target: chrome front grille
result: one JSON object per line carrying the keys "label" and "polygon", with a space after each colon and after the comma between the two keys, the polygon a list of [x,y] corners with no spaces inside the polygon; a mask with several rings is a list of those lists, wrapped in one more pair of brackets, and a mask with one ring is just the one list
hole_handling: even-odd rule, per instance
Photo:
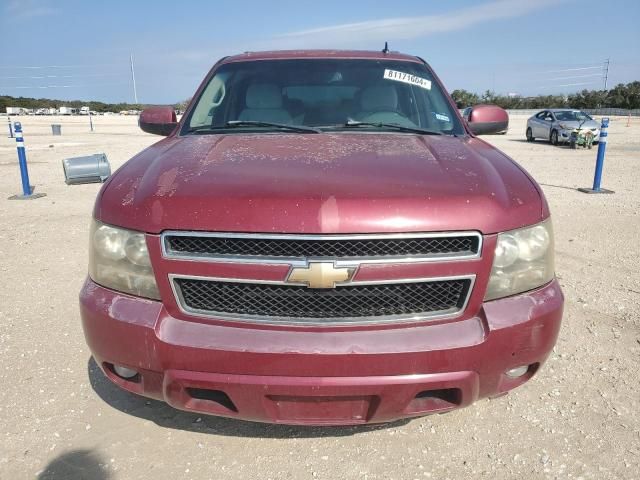
{"label": "chrome front grille", "polygon": [[163,251],[167,257],[213,259],[231,259],[253,261],[260,259],[267,261],[287,259],[326,259],[337,260],[364,259],[371,261],[396,261],[400,259],[421,260],[454,258],[458,259],[478,257],[481,248],[482,236],[476,232],[416,234],[358,235],[293,235],[181,232],[166,232],[163,236]]}
{"label": "chrome front grille", "polygon": [[274,323],[309,324],[364,323],[441,316],[456,314],[464,308],[473,282],[472,278],[450,278],[439,280],[421,280],[399,283],[357,283],[326,289],[311,289],[301,286],[261,283],[239,283],[215,279],[183,278],[177,277],[172,279],[176,293],[186,311],[201,315],[243,318]]}
{"label": "chrome front grille", "polygon": [[[406,322],[455,317],[464,311],[471,295],[475,279],[474,269],[466,274],[443,277],[428,276],[423,278],[394,278],[371,281],[360,279],[358,272],[369,264],[392,264],[386,267],[391,272],[407,263],[462,262],[479,258],[482,251],[482,236],[477,232],[353,235],[304,235],[180,232],[171,231],[162,233],[162,255],[167,260],[186,260],[207,263],[206,270],[211,276],[197,276],[176,272],[168,275],[179,308],[186,314],[254,323],[304,325],[376,324]],[[231,263],[250,263],[259,268],[288,265],[289,272],[278,280],[264,280],[248,278],[230,278],[224,273]],[[174,263],[179,268],[187,268],[187,263]]]}

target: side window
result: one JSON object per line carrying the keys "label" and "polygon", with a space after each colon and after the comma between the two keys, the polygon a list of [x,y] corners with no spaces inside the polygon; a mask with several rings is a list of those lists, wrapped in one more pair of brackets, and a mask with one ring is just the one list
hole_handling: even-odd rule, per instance
{"label": "side window", "polygon": [[553,116],[551,112],[547,112],[547,114],[545,118],[545,120],[550,122],[554,121],[554,120]]}
{"label": "side window", "polygon": [[543,112],[539,112],[536,116],[536,118],[540,120],[544,120],[547,113],[546,111],[541,111]]}
{"label": "side window", "polygon": [[221,74],[215,76],[210,82],[203,93],[201,99],[195,109],[191,119],[191,127],[198,126],[212,125],[215,111],[220,107],[225,98],[226,92],[225,81],[229,74]]}

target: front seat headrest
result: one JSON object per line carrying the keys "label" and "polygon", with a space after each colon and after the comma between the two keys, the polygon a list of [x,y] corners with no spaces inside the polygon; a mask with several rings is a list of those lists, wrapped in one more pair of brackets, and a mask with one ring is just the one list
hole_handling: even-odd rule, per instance
{"label": "front seat headrest", "polygon": [[360,100],[362,111],[397,111],[398,99],[396,88],[392,86],[381,85],[369,87],[363,90]]}
{"label": "front seat headrest", "polygon": [[250,109],[280,109],[282,106],[282,93],[280,88],[274,84],[253,84],[248,87],[246,97],[246,106]]}

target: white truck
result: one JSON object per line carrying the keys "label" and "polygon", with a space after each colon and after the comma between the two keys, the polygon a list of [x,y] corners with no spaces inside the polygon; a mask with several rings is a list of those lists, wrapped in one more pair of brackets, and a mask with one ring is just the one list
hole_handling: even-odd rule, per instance
{"label": "white truck", "polygon": [[58,108],[58,114],[61,115],[74,115],[78,113],[78,109],[77,108],[62,106]]}
{"label": "white truck", "polygon": [[24,114],[24,109],[21,107],[6,107],[6,114],[9,115],[20,115]]}

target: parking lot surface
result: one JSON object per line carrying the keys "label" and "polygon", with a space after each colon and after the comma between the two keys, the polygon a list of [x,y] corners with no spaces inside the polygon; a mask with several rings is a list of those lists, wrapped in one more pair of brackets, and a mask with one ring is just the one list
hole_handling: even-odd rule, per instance
{"label": "parking lot surface", "polygon": [[[556,235],[556,269],[567,299],[560,340],[546,365],[532,382],[502,398],[481,401],[460,411],[381,426],[338,428],[308,428],[258,424],[183,413],[158,402],[131,395],[110,384],[92,361],[80,325],[77,296],[86,274],[88,230],[92,206],[100,185],[65,186],[61,162],[63,158],[105,152],[114,169],[159,138],[138,131],[135,117],[94,117],[95,132],[90,132],[87,117],[22,117],[32,184],[48,196],[32,201],[10,201],[6,198],[21,191],[14,140],[3,134],[0,143],[0,421],[0,478],[175,479],[401,479],[514,478],[631,479],[640,476],[640,119],[612,118],[602,186],[615,191],[614,195],[585,195],[575,188],[591,186],[597,150],[572,150],[539,141],[527,143],[524,138],[526,117],[513,115],[508,135],[483,137],[523,165],[541,183],[550,204]],[[50,123],[61,123],[63,136],[51,136]]]}

